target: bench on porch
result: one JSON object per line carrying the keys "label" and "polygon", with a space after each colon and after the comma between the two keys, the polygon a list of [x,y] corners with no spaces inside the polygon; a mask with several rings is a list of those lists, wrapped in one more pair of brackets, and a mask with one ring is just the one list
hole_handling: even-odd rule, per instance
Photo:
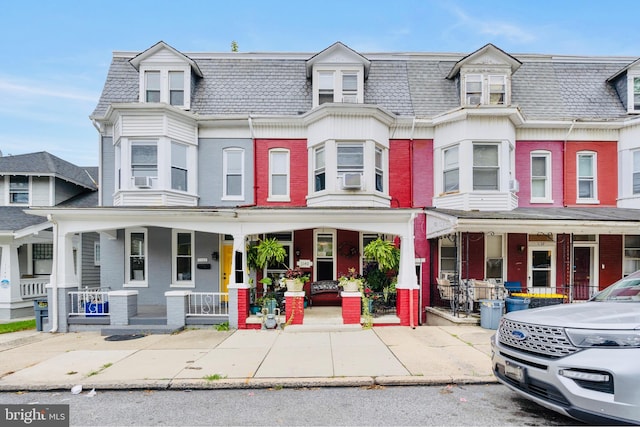
{"label": "bench on porch", "polygon": [[325,306],[341,306],[341,301],[339,283],[337,280],[321,280],[323,281],[310,282],[304,287],[308,286],[309,307],[311,307],[315,304]]}

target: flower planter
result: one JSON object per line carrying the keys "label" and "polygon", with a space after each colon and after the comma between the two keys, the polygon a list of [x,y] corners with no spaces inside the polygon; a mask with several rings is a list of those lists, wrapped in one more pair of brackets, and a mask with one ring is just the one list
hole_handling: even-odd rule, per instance
{"label": "flower planter", "polygon": [[360,286],[359,281],[355,280],[349,280],[347,281],[341,282],[342,288],[343,286],[343,291],[348,292],[355,292],[359,291]]}
{"label": "flower planter", "polygon": [[285,282],[287,289],[287,291],[292,292],[299,292],[303,290],[304,283],[301,280],[297,279],[286,279]]}

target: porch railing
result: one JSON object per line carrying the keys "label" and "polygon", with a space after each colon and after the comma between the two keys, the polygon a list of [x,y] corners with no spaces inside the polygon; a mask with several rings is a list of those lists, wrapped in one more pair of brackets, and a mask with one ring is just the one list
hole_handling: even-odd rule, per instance
{"label": "porch railing", "polygon": [[47,295],[46,287],[50,281],[50,277],[41,277],[43,278],[38,278],[20,279],[20,295],[22,299],[28,299],[39,298]]}
{"label": "porch railing", "polygon": [[69,316],[90,316],[94,315],[107,316],[109,315],[109,305],[108,294],[109,290],[91,289],[93,290],[72,291],[68,293],[70,300],[70,307]]}
{"label": "porch railing", "polygon": [[224,317],[229,316],[228,297],[228,293],[224,292],[193,292],[188,295],[188,310],[186,314],[188,316]]}

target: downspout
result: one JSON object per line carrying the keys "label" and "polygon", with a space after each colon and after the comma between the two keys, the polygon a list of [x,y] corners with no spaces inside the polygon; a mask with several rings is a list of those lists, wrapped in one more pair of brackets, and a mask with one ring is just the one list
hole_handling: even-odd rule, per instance
{"label": "downspout", "polygon": [[253,189],[254,198],[253,202],[254,206],[256,203],[257,181],[256,164],[257,166],[257,144],[254,135],[254,131],[251,114],[249,112],[248,117],[248,123],[250,134],[250,138],[252,139],[253,147],[253,173],[254,177],[253,178],[254,182]]}
{"label": "downspout", "polygon": [[[563,190],[563,206],[567,208],[567,197],[565,197],[566,192],[567,160],[567,155],[566,150],[568,139],[576,123],[577,119],[573,119],[563,142],[563,174],[562,178]],[[553,181],[553,176],[552,179]]]}
{"label": "downspout", "polygon": [[48,317],[52,320],[52,326],[49,332],[53,333],[57,332],[59,327],[58,322],[58,267],[57,269],[58,256],[57,252],[58,246],[58,225],[56,221],[54,221],[52,215],[48,213],[47,220],[53,224],[53,252],[55,255],[55,261],[52,267],[52,273],[50,277],[54,279],[50,281],[52,292],[52,297],[53,301],[52,306],[52,315]]}
{"label": "downspout", "polygon": [[[410,291],[409,296],[410,310],[409,308],[410,316],[410,328],[415,329],[414,317],[413,288]],[[414,235],[415,231],[415,226],[414,221],[415,217],[415,213],[412,213],[410,219],[409,224],[411,232],[409,238],[414,239],[413,252],[413,256],[415,260],[415,239]],[[412,277],[415,277],[415,273],[414,271]],[[415,266],[414,269],[415,270]]]}

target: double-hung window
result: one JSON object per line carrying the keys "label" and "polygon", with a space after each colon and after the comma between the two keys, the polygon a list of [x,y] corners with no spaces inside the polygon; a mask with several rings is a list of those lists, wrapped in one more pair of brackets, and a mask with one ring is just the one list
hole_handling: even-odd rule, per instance
{"label": "double-hung window", "polygon": [[383,155],[383,151],[380,147],[376,147],[375,152],[375,187],[376,191],[383,192],[384,190],[384,178]]}
{"label": "double-hung window", "polygon": [[269,154],[269,172],[270,176],[269,197],[275,199],[284,200],[289,198],[289,163],[290,154],[288,150],[278,149],[272,149]]}
{"label": "double-hung window", "polygon": [[346,73],[342,75],[342,102],[349,103],[357,103],[357,74]]}
{"label": "double-hung window", "polygon": [[157,144],[154,142],[132,142],[131,149],[131,176],[133,177],[134,185],[138,187],[151,187],[151,179],[158,177],[157,148]]}
{"label": "double-hung window", "polygon": [[459,190],[459,149],[457,146],[444,150],[443,161],[443,192],[451,192]]}
{"label": "double-hung window", "polygon": [[467,105],[477,105],[482,104],[482,75],[478,74],[468,74],[465,78],[465,99]]}
{"label": "double-hung window", "polygon": [[187,191],[188,187],[187,159],[187,146],[172,141],[171,146],[171,188],[180,191]]}
{"label": "double-hung window", "polygon": [[640,269],[640,235],[624,235],[624,256],[623,273],[623,277],[628,275]]}
{"label": "double-hung window", "polygon": [[173,230],[172,238],[173,258],[173,284],[175,285],[192,286],[194,282],[193,280],[194,264],[193,250],[194,242],[194,233],[190,231],[183,231]]}
{"label": "double-hung window", "polygon": [[238,200],[242,200],[244,196],[244,150],[237,148],[228,148],[223,151],[223,168],[224,192],[223,197],[227,199]]}
{"label": "double-hung window", "polygon": [[184,106],[184,72],[180,71],[169,71],[169,104],[176,106]]}
{"label": "double-hung window", "polygon": [[551,157],[549,152],[537,152],[535,151],[531,153],[531,202],[541,202],[550,201],[551,197],[551,184],[550,173],[551,169],[550,165]]}
{"label": "double-hung window", "polygon": [[145,71],[145,90],[146,96],[145,98],[146,102],[160,102],[161,98],[161,86],[160,71]]}
{"label": "double-hung window", "polygon": [[318,75],[319,82],[318,83],[318,104],[320,105],[324,103],[330,103],[334,102],[334,72],[319,72]]}
{"label": "double-hung window", "polygon": [[29,176],[11,176],[9,179],[9,204],[29,204]]}
{"label": "double-hung window", "polygon": [[466,74],[464,77],[464,104],[469,106],[484,105],[506,105],[508,97],[508,83],[507,76],[502,74]]}
{"label": "double-hung window", "polygon": [[596,154],[591,152],[581,152],[577,154],[577,177],[578,201],[592,201],[596,199]]}
{"label": "double-hung window", "polygon": [[322,191],[326,189],[326,181],[325,158],[325,147],[319,147],[314,150],[314,192]]}
{"label": "double-hung window", "polygon": [[147,273],[148,269],[147,256],[148,246],[146,229],[134,229],[126,231],[126,241],[125,241],[127,252],[127,284],[131,286],[147,286]]}
{"label": "double-hung window", "polygon": [[640,150],[633,151],[633,161],[632,184],[632,193],[635,195],[640,193]]}
{"label": "double-hung window", "polygon": [[634,111],[638,112],[639,110],[640,112],[640,77],[634,77],[633,80],[633,99]]}
{"label": "double-hung window", "polygon": [[360,187],[362,183],[362,176],[364,169],[364,145],[360,143],[346,143],[337,145],[337,174],[343,183],[343,188],[351,188]]}
{"label": "double-hung window", "polygon": [[502,75],[489,75],[489,105],[505,105],[506,87],[506,76]]}
{"label": "double-hung window", "polygon": [[485,144],[473,144],[473,190],[499,190],[499,165],[498,146]]}

